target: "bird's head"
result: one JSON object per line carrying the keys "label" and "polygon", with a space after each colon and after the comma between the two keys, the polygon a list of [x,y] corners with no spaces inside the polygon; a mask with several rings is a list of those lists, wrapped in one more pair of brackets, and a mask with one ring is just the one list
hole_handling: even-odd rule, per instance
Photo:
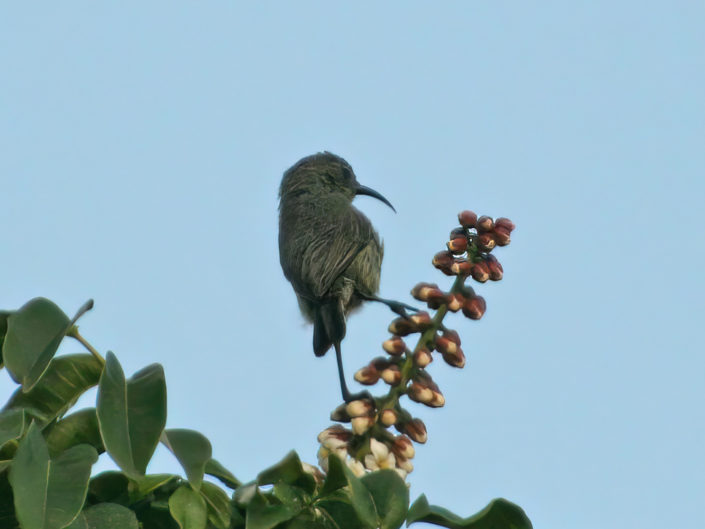
{"label": "bird's head", "polygon": [[351,202],[356,195],[366,195],[374,197],[388,205],[394,211],[396,210],[387,199],[376,191],[359,183],[351,166],[342,158],[329,152],[325,151],[301,159],[284,173],[279,194],[282,201],[291,199],[314,200],[332,196],[345,198]]}

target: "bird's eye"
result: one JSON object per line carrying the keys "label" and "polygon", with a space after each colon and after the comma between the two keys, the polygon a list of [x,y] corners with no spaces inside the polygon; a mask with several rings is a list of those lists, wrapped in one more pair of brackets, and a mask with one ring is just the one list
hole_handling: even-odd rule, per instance
{"label": "bird's eye", "polygon": [[342,170],[343,178],[347,181],[349,181],[353,179],[353,175],[352,170],[348,167],[343,166]]}

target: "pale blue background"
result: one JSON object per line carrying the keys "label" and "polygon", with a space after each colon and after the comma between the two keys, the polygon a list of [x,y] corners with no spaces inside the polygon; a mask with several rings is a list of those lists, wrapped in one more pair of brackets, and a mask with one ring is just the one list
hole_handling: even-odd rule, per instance
{"label": "pale blue background", "polygon": [[[448,320],[462,335],[470,363],[462,372],[435,362],[430,369],[448,399],[442,410],[412,409],[427,422],[430,443],[418,449],[411,491],[467,516],[500,495],[523,506],[537,528],[702,528],[705,485],[703,222],[705,150],[705,4],[699,1],[464,2],[223,2],[6,2],[0,10],[0,307],[15,309],[33,296],[48,296],[71,314],[89,296],[97,307],[80,322],[83,333],[102,351],[113,349],[129,374],[151,362],[164,364],[169,388],[169,426],[195,428],[210,436],[215,456],[246,481],[294,447],[306,461],[315,461],[316,437],[339,397],[333,357],[315,358],[293,294],[280,272],[277,250],[277,191],[281,173],[300,157],[326,148],[349,159],[362,182],[384,193],[398,209],[397,215],[369,197],[356,200],[385,238],[382,295],[409,300],[408,289],[421,279],[450,283],[429,265],[462,208],[513,219],[518,226],[511,246],[498,252],[507,279],[476,289],[488,299],[487,317],[478,323],[457,316]],[[376,305],[351,318],[344,350],[348,375],[379,353],[390,313]],[[150,470],[178,471],[178,464],[161,449]],[[3,400],[15,386],[1,374],[0,395]],[[63,351],[81,350],[71,342]]]}

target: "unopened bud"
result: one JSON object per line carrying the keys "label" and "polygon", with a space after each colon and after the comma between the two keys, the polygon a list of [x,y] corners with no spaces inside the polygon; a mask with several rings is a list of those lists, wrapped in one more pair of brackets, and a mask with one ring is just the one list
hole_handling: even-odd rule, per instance
{"label": "unopened bud", "polygon": [[420,311],[415,313],[410,316],[410,320],[417,326],[420,331],[424,331],[432,326],[432,321],[429,314],[424,311]]}
{"label": "unopened bud", "polygon": [[418,331],[418,329],[414,322],[407,318],[400,317],[393,320],[390,324],[388,328],[389,332],[396,335],[401,336],[406,336],[410,334]]}
{"label": "unopened bud", "polygon": [[390,361],[387,357],[379,356],[370,361],[369,366],[374,367],[379,373],[384,369],[390,365]]}
{"label": "unopened bud", "polygon": [[493,255],[487,256],[486,263],[488,267],[490,280],[494,281],[498,281],[502,279],[503,275],[503,269],[501,265],[497,259]]}
{"label": "unopened bud", "polygon": [[443,354],[448,353],[455,353],[458,347],[457,344],[445,336],[435,336],[435,348]]}
{"label": "unopened bud", "polygon": [[461,348],[458,346],[456,350],[452,352],[448,352],[442,353],[443,358],[446,363],[453,367],[460,368],[464,368],[466,361],[465,356]]}
{"label": "unopened bud", "polygon": [[395,437],[391,447],[392,452],[394,453],[397,458],[412,459],[415,455],[415,450],[413,445],[411,441],[408,437],[404,435],[400,435]]}
{"label": "unopened bud", "polygon": [[401,380],[401,373],[400,368],[396,365],[391,365],[387,368],[381,372],[381,377],[387,384],[392,385],[397,385]]}
{"label": "unopened bud", "polygon": [[459,334],[454,330],[450,329],[446,329],[443,333],[443,336],[447,338],[451,341],[458,345],[461,345],[461,340]]}
{"label": "unopened bud", "polygon": [[421,348],[415,352],[413,358],[414,364],[418,367],[423,368],[432,362],[433,358],[429,350],[425,348]]}
{"label": "unopened bud", "polygon": [[458,237],[452,239],[447,242],[447,246],[448,250],[455,254],[461,254],[465,252],[467,248],[467,238],[464,236]]}
{"label": "unopened bud", "polygon": [[451,270],[452,274],[461,276],[465,276],[470,275],[473,266],[470,262],[465,259],[456,259],[451,266],[450,270]]}
{"label": "unopened bud", "polygon": [[433,391],[432,389],[417,382],[413,382],[408,388],[407,393],[410,399],[416,402],[422,403],[426,403],[430,402],[433,398]]}
{"label": "unopened bud", "polygon": [[457,237],[464,237],[466,238],[467,233],[465,228],[461,227],[457,227],[452,230],[451,231],[449,235],[449,239],[453,239]]}
{"label": "unopened bud", "polygon": [[491,231],[494,227],[494,223],[491,217],[483,215],[477,219],[477,225],[478,231],[483,232],[487,232]]}
{"label": "unopened bud", "polygon": [[443,407],[445,403],[445,398],[440,391],[433,391],[433,398],[429,402],[425,403],[428,406],[434,408]]}
{"label": "unopened bud", "polygon": [[430,374],[425,370],[418,370],[414,376],[414,380],[423,386],[431,389],[435,391],[439,390],[438,386],[432,378]]}
{"label": "unopened bud", "polygon": [[486,303],[483,297],[479,296],[475,297],[467,300],[463,308],[463,314],[470,319],[477,320],[481,319],[484,314],[486,310]]}
{"label": "unopened bud", "polygon": [[471,274],[473,278],[477,281],[482,283],[486,282],[489,278],[489,269],[487,265],[483,262],[478,262],[473,265],[471,270]]}
{"label": "unopened bud", "polygon": [[443,251],[435,254],[432,261],[433,266],[440,270],[447,275],[454,275],[450,270],[450,268],[453,263],[453,256],[451,252],[447,251]]}
{"label": "unopened bud", "polygon": [[418,283],[411,291],[411,295],[416,299],[420,301],[426,301],[438,299],[444,301],[445,297],[444,293],[439,289],[438,285],[429,283]]}
{"label": "unopened bud", "polygon": [[478,220],[477,215],[473,212],[468,210],[464,210],[458,214],[458,219],[463,228],[474,228]]}
{"label": "unopened bud", "polygon": [[495,227],[504,229],[510,233],[515,229],[515,224],[508,218],[501,217],[495,220]]}
{"label": "unopened bud", "polygon": [[495,247],[496,243],[494,237],[493,232],[486,232],[482,233],[478,236],[477,243],[479,248],[483,251],[489,252]]}
{"label": "unopened bud", "polygon": [[329,427],[323,430],[318,436],[318,441],[323,444],[331,438],[346,442],[349,441],[352,434],[349,430],[341,425],[336,424]]}
{"label": "unopened bud", "polygon": [[370,400],[355,400],[350,402],[346,406],[346,411],[348,415],[352,418],[363,416],[367,416],[371,415],[374,411],[374,406]]}
{"label": "unopened bud", "polygon": [[376,384],[380,377],[378,370],[372,366],[368,365],[360,369],[355,373],[354,378],[356,381],[364,385],[372,385]]}
{"label": "unopened bud", "polygon": [[399,468],[408,474],[412,472],[414,467],[410,460],[408,459],[401,458],[397,457],[396,463]]}
{"label": "unopened bud", "polygon": [[448,308],[451,312],[455,312],[459,311],[462,307],[465,301],[464,296],[460,293],[452,293],[447,296],[447,304]]}
{"label": "unopened bud", "polygon": [[385,351],[391,355],[399,355],[405,351],[406,347],[404,342],[401,337],[397,336],[393,336],[393,337],[383,342],[382,346]]}
{"label": "unopened bud", "polygon": [[427,431],[424,423],[420,419],[416,418],[408,421],[402,427],[403,432],[408,436],[414,441],[421,444],[425,443],[427,440]]}
{"label": "unopened bud", "polygon": [[394,410],[390,409],[385,409],[381,411],[379,418],[381,423],[386,427],[392,426],[396,423],[398,419],[397,414]]}
{"label": "unopened bud", "polygon": [[496,241],[497,246],[503,247],[508,245],[511,241],[510,233],[504,228],[498,227],[494,227],[496,228],[492,232]]}
{"label": "unopened bud", "polygon": [[337,407],[331,412],[330,417],[331,420],[339,422],[350,422],[351,419],[346,410],[347,403],[343,403]]}
{"label": "unopened bud", "polygon": [[364,416],[360,417],[356,417],[351,420],[351,424],[353,432],[357,435],[362,435],[370,429],[374,424],[376,420],[372,417],[367,417]]}

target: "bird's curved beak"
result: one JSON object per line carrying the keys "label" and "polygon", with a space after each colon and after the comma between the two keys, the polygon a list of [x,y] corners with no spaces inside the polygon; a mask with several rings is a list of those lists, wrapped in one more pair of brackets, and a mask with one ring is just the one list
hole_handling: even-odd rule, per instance
{"label": "bird's curved beak", "polygon": [[373,197],[381,201],[387,205],[396,213],[395,209],[389,201],[382,195],[376,191],[366,186],[358,184],[355,193],[357,195],[365,195]]}

